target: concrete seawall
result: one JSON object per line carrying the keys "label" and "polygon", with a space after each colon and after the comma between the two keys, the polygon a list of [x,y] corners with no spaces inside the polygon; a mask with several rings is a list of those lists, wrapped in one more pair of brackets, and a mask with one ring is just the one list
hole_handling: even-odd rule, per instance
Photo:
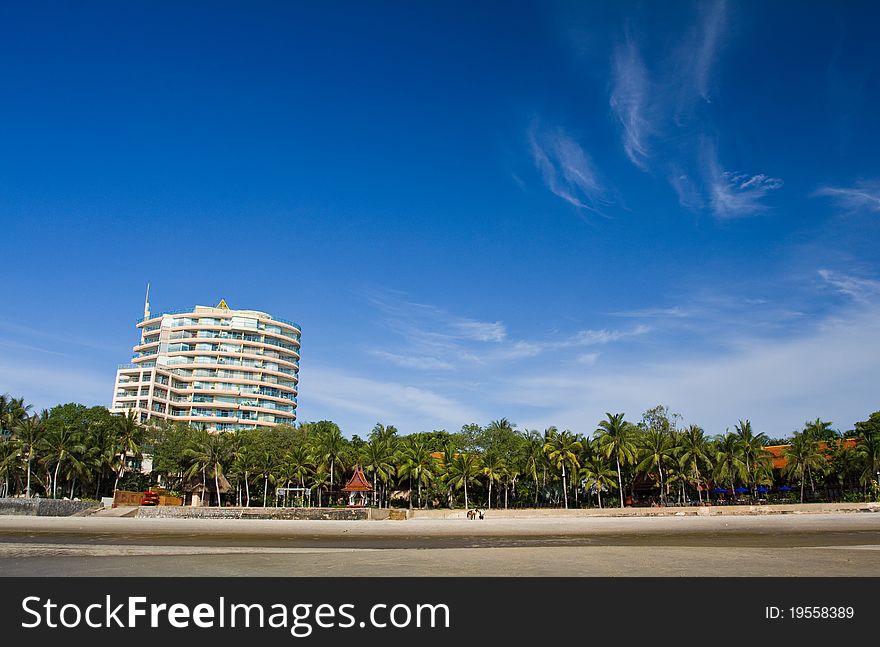
{"label": "concrete seawall", "polygon": [[154,506],[156,507],[140,507],[135,515],[139,518],[161,518],[206,519],[263,519],[286,520],[341,520],[348,521],[394,519],[406,519],[405,511],[381,509],[359,508],[264,508],[214,507]]}
{"label": "concrete seawall", "polygon": [[55,499],[29,498],[2,498],[0,502],[0,515],[59,517],[71,516],[94,509],[96,510],[102,507],[101,502],[89,501],[78,501]]}

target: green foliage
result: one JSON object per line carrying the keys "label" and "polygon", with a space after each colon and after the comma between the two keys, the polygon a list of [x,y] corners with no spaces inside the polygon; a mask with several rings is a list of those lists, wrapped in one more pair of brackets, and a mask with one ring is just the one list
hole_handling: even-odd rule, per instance
{"label": "green foliage", "polygon": [[[420,507],[441,505],[514,506],[622,505],[639,492],[681,501],[706,497],[706,489],[745,487],[755,494],[759,485],[796,487],[789,500],[827,496],[859,501],[878,497],[877,473],[880,469],[880,412],[875,412],[842,435],[821,418],[810,421],[790,439],[773,439],[755,431],[748,419],[738,421],[733,431],[710,439],[699,425],[681,425],[681,417],[662,404],[643,413],[637,426],[626,421],[623,413],[609,414],[597,424],[592,438],[550,426],[544,431],[520,429],[506,418],[465,425],[455,434],[442,429],[404,435],[393,425],[381,423],[348,439],[334,422],[325,420],[215,434],[184,424],[152,419],[146,426],[133,417],[111,416],[105,408],[69,403],[36,413],[20,398],[0,395],[0,495],[74,496],[96,498],[112,494],[114,487],[142,491],[156,484],[183,495],[198,489],[209,496],[212,504],[276,505],[276,488],[303,488],[312,494],[296,498],[296,504],[345,505],[348,497],[339,491],[359,464],[374,487],[370,497],[375,505]],[[767,445],[787,440],[787,469],[774,471]],[[150,473],[141,473],[140,465],[152,465]]]}

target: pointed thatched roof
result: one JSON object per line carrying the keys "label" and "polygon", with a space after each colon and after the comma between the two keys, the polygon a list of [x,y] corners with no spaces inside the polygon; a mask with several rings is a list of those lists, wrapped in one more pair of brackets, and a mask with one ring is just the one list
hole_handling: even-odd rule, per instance
{"label": "pointed thatched roof", "polygon": [[342,490],[344,492],[368,492],[373,490],[372,486],[367,479],[360,465],[359,464],[355,466],[354,473]]}

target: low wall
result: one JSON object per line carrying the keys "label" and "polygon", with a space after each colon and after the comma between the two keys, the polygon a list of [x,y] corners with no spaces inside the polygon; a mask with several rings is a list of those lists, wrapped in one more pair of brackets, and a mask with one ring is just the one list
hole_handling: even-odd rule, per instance
{"label": "low wall", "polygon": [[[686,516],[717,516],[792,514],[822,514],[848,512],[880,512],[880,503],[807,503],[805,504],[785,504],[700,506],[645,508],[563,509],[483,509],[485,518],[501,519],[534,518],[631,517]],[[420,519],[466,519],[466,509],[442,509],[424,510],[414,509],[409,512],[409,518]]]}
{"label": "low wall", "polygon": [[214,519],[264,519],[287,520],[366,520],[370,518],[370,509],[364,508],[267,508],[223,507],[202,507],[153,506],[139,508],[136,516],[140,518],[191,518]]}
{"label": "low wall", "polygon": [[[114,494],[112,507],[124,506],[138,506],[143,499],[145,492],[138,492],[117,490]],[[183,499],[180,497],[174,497],[160,493],[158,505],[163,506],[179,506],[183,505]]]}
{"label": "low wall", "polygon": [[76,501],[59,499],[27,498],[5,498],[0,500],[0,515],[6,515],[56,517],[71,516],[92,509],[98,509],[102,507],[101,502],[89,501]]}

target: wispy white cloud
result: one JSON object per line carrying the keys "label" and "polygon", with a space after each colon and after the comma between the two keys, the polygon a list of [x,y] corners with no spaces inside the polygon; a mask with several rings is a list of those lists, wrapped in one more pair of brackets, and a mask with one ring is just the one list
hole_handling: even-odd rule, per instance
{"label": "wispy white cloud", "polygon": [[687,421],[703,425],[709,433],[720,433],[741,418],[750,418],[759,430],[778,437],[800,427],[805,420],[821,416],[844,429],[876,409],[875,369],[880,360],[880,309],[850,310],[843,315],[816,321],[811,329],[786,340],[746,337],[737,346],[710,354],[676,351],[676,357],[664,358],[655,356],[645,360],[594,366],[569,372],[536,370],[505,385],[509,405],[527,400],[541,405],[519,419],[521,426],[534,427],[550,424],[590,433],[606,411],[624,411],[631,420],[650,407],[661,402],[682,413]]}
{"label": "wispy white cloud", "polygon": [[627,338],[643,335],[650,331],[650,327],[643,325],[639,325],[630,330],[609,330],[605,329],[595,330],[584,330],[577,333],[561,347],[574,346],[605,344]]}
{"label": "wispy white cloud", "polygon": [[607,313],[612,316],[634,318],[682,318],[690,316],[690,313],[682,307],[677,306],[670,308],[647,308]]}
{"label": "wispy white cloud", "polygon": [[704,101],[709,101],[709,90],[711,82],[711,70],[716,58],[717,52],[725,26],[726,4],[724,0],[700,3],[701,15],[697,30],[693,37],[692,46],[688,48],[691,52],[688,56],[695,91]]}
{"label": "wispy white cloud", "polygon": [[600,182],[598,173],[586,151],[569,135],[563,129],[547,130],[539,130],[535,125],[528,133],[529,144],[534,163],[540,172],[545,185],[551,192],[577,208],[598,212],[597,205],[605,201],[605,190]]}
{"label": "wispy white cloud", "polygon": [[624,151],[631,162],[643,170],[647,169],[647,159],[649,155],[647,139],[653,127],[647,115],[647,99],[650,93],[648,73],[641,56],[637,44],[629,37],[626,43],[617,47],[613,55],[612,76],[613,88],[609,103],[622,128]]}
{"label": "wispy white cloud", "polygon": [[702,210],[705,206],[705,201],[701,193],[701,188],[697,182],[686,173],[682,172],[680,168],[674,167],[668,175],[668,181],[677,195],[680,206],[693,211]]}
{"label": "wispy white cloud", "polygon": [[378,349],[368,349],[369,354],[404,368],[429,371],[434,370],[448,371],[454,368],[454,363],[434,357],[426,356],[403,355]]}
{"label": "wispy white cloud", "polygon": [[850,297],[857,302],[862,303],[867,303],[873,300],[880,295],[880,281],[869,279],[861,278],[826,269],[821,269],[817,272],[828,284],[838,291]]}
{"label": "wispy white cloud", "polygon": [[851,211],[861,211],[880,212],[880,180],[860,181],[854,187],[844,187],[824,186],[815,191],[813,195],[830,197],[842,208]]}
{"label": "wispy white cloud", "polygon": [[447,425],[452,429],[457,429],[464,421],[481,420],[486,418],[481,411],[445,395],[441,395],[430,389],[403,384],[397,382],[372,379],[334,368],[311,365],[302,367],[301,376],[303,386],[298,417],[302,420],[334,419],[348,433],[366,434],[370,428],[358,429],[353,421],[371,420],[375,422],[382,421],[393,424],[406,433],[426,430],[425,423]]}
{"label": "wispy white cloud", "polygon": [[373,291],[369,300],[384,316],[381,326],[399,337],[393,351],[371,348],[367,351],[371,356],[404,368],[425,371],[443,371],[465,367],[486,369],[507,362],[575,349],[608,344],[643,335],[650,331],[650,327],[643,324],[623,329],[583,329],[561,337],[537,339],[510,339],[505,325],[501,322],[483,322],[455,315],[431,305],[413,303],[390,291]]}
{"label": "wispy white cloud", "polygon": [[767,208],[762,201],[767,194],[782,187],[784,181],[762,174],[753,174],[724,171],[718,160],[714,145],[709,144],[704,146],[703,157],[704,171],[710,198],[709,202],[713,215],[720,219],[727,219],[748,216],[762,212]]}

